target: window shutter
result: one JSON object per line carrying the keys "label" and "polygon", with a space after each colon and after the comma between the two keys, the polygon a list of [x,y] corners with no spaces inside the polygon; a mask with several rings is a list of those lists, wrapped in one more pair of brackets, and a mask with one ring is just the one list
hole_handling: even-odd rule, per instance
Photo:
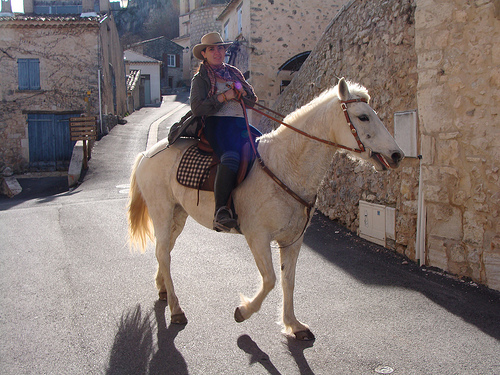
{"label": "window shutter", "polygon": [[30,59],[29,62],[29,83],[30,89],[35,90],[40,90],[40,75],[39,60],[37,59]]}
{"label": "window shutter", "polygon": [[19,90],[28,90],[29,88],[29,60],[27,59],[18,59],[18,76]]}
{"label": "window shutter", "polygon": [[180,55],[178,54],[175,55],[176,62],[176,66],[177,68],[180,67]]}
{"label": "window shutter", "polygon": [[40,90],[40,76],[39,59],[18,59],[18,76],[19,90]]}

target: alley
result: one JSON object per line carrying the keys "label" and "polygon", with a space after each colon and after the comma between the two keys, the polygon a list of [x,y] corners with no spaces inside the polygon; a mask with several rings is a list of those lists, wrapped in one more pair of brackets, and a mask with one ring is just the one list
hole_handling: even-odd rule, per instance
{"label": "alley", "polygon": [[[168,96],[160,108],[144,108],[127,117],[127,124],[117,126],[96,144],[83,182],[74,190],[0,200],[0,286],[2,293],[0,310],[0,374],[11,374],[366,374],[500,374],[500,298],[497,292],[451,278],[432,269],[421,269],[390,251],[361,239],[317,212],[306,234],[297,269],[295,310],[299,319],[308,324],[317,337],[314,342],[298,342],[281,332],[280,320],[281,294],[279,282],[265,301],[260,312],[240,325],[233,320],[234,309],[239,303],[239,292],[250,296],[260,284],[257,269],[243,236],[215,233],[189,219],[174,249],[172,271],[177,294],[190,322],[185,326],[170,325],[170,313],[164,302],[158,301],[154,281],[156,266],[153,244],[143,255],[130,249],[127,242],[126,206],[130,169],[135,156],[148,146],[148,136],[165,137],[168,127],[186,112],[185,97]],[[278,251],[273,254],[275,269],[278,274]]]}

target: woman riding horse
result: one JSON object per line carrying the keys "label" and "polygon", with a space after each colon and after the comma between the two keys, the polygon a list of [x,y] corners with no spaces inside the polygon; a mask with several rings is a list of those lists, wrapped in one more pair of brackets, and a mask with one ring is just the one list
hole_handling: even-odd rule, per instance
{"label": "woman riding horse", "polygon": [[[236,184],[236,179],[241,157],[241,150],[243,145],[249,138],[242,107],[237,100],[242,96],[246,99],[246,103],[255,103],[257,98],[252,87],[245,79],[240,71],[235,67],[224,63],[226,49],[231,43],[224,42],[219,33],[215,32],[203,36],[200,43],[193,48],[193,55],[198,59],[203,61],[198,72],[192,79],[190,98],[191,108],[194,116],[202,116],[204,120],[204,134],[220,161],[217,170],[214,187],[215,203],[215,211],[213,225],[215,230],[227,232],[238,225],[228,202],[232,191]],[[261,134],[258,130],[252,127],[252,133]]]}

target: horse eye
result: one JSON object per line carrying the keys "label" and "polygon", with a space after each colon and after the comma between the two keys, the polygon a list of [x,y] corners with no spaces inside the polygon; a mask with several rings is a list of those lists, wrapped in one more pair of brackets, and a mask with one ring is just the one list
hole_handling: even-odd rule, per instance
{"label": "horse eye", "polygon": [[369,121],[369,117],[366,115],[362,115],[358,116],[359,120],[363,122],[365,122]]}

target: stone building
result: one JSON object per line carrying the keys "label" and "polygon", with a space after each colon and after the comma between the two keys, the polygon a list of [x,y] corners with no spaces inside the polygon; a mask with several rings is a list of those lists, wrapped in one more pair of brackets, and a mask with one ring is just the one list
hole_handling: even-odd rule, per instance
{"label": "stone building", "polygon": [[162,95],[173,93],[177,89],[186,86],[183,77],[183,47],[164,37],[164,35],[156,38],[132,44],[128,48],[141,54],[152,58],[161,62],[160,73],[160,89]]}
{"label": "stone building", "polygon": [[[326,3],[320,0],[296,0],[284,3],[266,2],[254,0],[216,0],[208,1],[180,0],[180,36],[173,41],[185,47],[184,62],[184,78],[188,82],[200,63],[192,56],[191,50],[206,32],[219,31],[225,40],[235,41],[228,51],[228,62],[241,70],[254,87],[261,103],[269,107],[289,82],[297,69],[286,69],[286,63],[296,57],[301,58],[312,49],[333,17],[347,0],[337,0]],[[251,121],[258,124],[258,117],[253,111],[250,115]]]}
{"label": "stone building", "polygon": [[161,96],[160,81],[161,61],[159,61],[131,50],[126,50],[124,53],[125,68],[127,76],[131,75],[135,71],[140,71],[140,90],[139,107],[148,106],[159,106],[162,100]]}
{"label": "stone building", "polygon": [[217,19],[229,0],[180,0],[179,37],[172,40],[183,48],[183,78],[186,85],[190,87],[190,82],[191,78],[198,67],[199,63],[192,55],[192,47],[200,42],[202,36],[208,32],[221,31],[221,23]]}
{"label": "stone building", "polygon": [[[278,101],[275,107],[279,112],[288,113],[336,83],[338,76],[360,83],[368,88],[372,98],[371,104],[389,130],[404,147],[407,156],[399,170],[376,173],[368,166],[343,153],[337,154],[320,190],[318,205],[320,211],[356,232],[360,226],[360,200],[378,204],[394,213],[394,238],[384,238],[386,245],[414,260],[484,284],[494,289],[500,290],[500,163],[499,111],[500,104],[500,0],[403,0],[350,0],[332,21],[311,54]],[[271,126],[263,120],[263,127]]]}
{"label": "stone building", "polygon": [[[261,104],[268,106],[272,106],[280,93],[293,77],[295,70],[283,69],[284,65],[289,61],[302,56],[312,50],[319,40],[328,24],[347,0],[336,0],[327,2],[320,0],[294,0],[286,2],[263,1],[257,0],[231,0],[217,19],[222,25],[222,32],[224,39],[237,41],[236,45],[231,48],[231,63],[247,74],[249,81],[254,87]],[[253,122],[257,122],[256,117],[253,113]]]}
{"label": "stone building", "polygon": [[94,2],[89,0],[65,2],[24,0],[25,14],[21,14],[0,18],[0,68],[2,75],[0,86],[0,172],[8,167],[16,173],[31,169],[67,169],[71,155],[73,144],[69,137],[68,118],[82,114],[99,117],[98,132],[103,133],[116,122],[106,122],[126,113],[126,93],[123,54],[112,15],[108,13],[109,1]]}

